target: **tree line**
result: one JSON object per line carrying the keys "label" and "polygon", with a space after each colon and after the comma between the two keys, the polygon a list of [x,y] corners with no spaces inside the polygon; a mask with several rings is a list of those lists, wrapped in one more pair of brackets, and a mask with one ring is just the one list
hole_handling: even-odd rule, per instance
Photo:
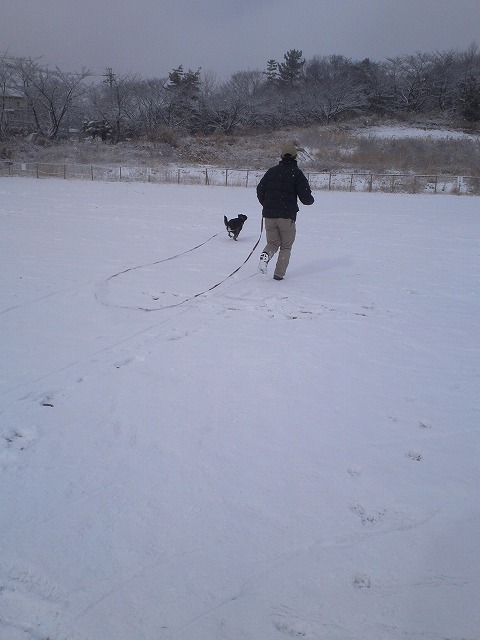
{"label": "tree line", "polygon": [[73,130],[114,142],[127,138],[147,136],[157,139],[168,138],[169,133],[177,131],[207,134],[219,133],[228,134],[239,131],[320,124],[356,117],[375,115],[394,118],[419,115],[440,116],[475,123],[480,122],[480,51],[475,43],[463,51],[453,50],[431,53],[418,53],[391,58],[378,62],[367,59],[358,61],[339,55],[321,56],[305,59],[301,50],[293,49],[286,52],[282,61],[268,60],[264,70],[240,71],[221,81],[213,74],[178,66],[165,77],[144,79],[134,74],[118,74],[108,67],[99,83],[87,68],[73,73],[45,66],[38,60],[0,55],[0,138],[27,133],[40,134],[50,139],[65,137]]}

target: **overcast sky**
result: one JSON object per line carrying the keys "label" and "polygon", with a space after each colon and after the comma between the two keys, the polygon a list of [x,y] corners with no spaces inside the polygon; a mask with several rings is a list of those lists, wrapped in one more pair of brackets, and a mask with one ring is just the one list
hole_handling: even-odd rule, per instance
{"label": "overcast sky", "polygon": [[185,69],[211,71],[220,79],[238,71],[252,69],[264,70],[268,59],[282,61],[284,53],[291,49],[301,49],[305,57],[339,54],[358,60],[368,58],[378,61],[397,55],[453,49],[465,50],[473,41],[480,45],[480,0],[0,0],[0,52],[22,57],[40,58],[45,65],[59,66],[63,71],[76,71],[86,67],[100,74],[108,67],[121,74],[137,73],[143,78],[166,77],[169,71],[182,64]]}

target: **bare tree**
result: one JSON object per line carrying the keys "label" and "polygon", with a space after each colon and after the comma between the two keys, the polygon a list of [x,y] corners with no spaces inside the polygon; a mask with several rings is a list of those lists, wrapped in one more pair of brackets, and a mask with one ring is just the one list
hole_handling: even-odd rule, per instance
{"label": "bare tree", "polygon": [[235,127],[241,121],[242,102],[229,83],[218,84],[216,81],[209,83],[201,93],[200,102],[200,122],[201,128],[204,133],[212,133],[218,131],[225,133],[231,133]]}
{"label": "bare tree", "polygon": [[477,77],[474,73],[470,73],[460,86],[458,96],[459,110],[461,115],[466,121],[471,123],[480,121],[480,75]]}
{"label": "bare tree", "polygon": [[398,110],[417,113],[421,112],[427,103],[430,93],[430,84],[432,63],[431,56],[421,53],[395,58],[387,58],[390,75],[393,81],[395,106]]}
{"label": "bare tree", "polygon": [[32,114],[36,130],[50,139],[54,139],[58,137],[62,125],[68,113],[74,108],[86,89],[83,81],[92,74],[84,68],[81,72],[62,72],[59,68],[51,69],[40,65],[37,61],[29,59],[21,59],[16,68],[19,86],[27,101]]}
{"label": "bare tree", "polygon": [[117,142],[126,135],[132,135],[139,132],[139,115],[140,111],[138,95],[138,76],[130,74],[122,75],[115,74],[111,69],[107,69],[103,83],[90,87],[89,94],[89,116],[91,120],[104,121],[111,129],[113,142]]}
{"label": "bare tree", "polygon": [[460,54],[460,61],[463,71],[465,77],[478,73],[480,70],[480,53],[479,46],[475,42],[470,44],[465,51]]}
{"label": "bare tree", "polygon": [[458,85],[459,73],[459,55],[457,51],[451,50],[452,51],[437,52],[432,57],[432,66],[430,87],[431,95],[433,101],[432,108],[436,108],[442,113],[451,112],[454,106],[456,89]]}
{"label": "bare tree", "polygon": [[316,58],[307,66],[305,90],[300,93],[302,100],[299,108],[306,122],[317,121],[329,122],[336,119],[341,115],[347,113],[356,114],[366,106],[365,92],[356,78],[354,66],[350,60],[341,56],[331,56],[327,58]]}
{"label": "bare tree", "polygon": [[138,82],[136,88],[138,103],[139,117],[142,124],[141,128],[143,132],[147,133],[152,132],[167,124],[165,117],[165,113],[167,109],[169,95],[166,86],[167,80],[156,78]]}

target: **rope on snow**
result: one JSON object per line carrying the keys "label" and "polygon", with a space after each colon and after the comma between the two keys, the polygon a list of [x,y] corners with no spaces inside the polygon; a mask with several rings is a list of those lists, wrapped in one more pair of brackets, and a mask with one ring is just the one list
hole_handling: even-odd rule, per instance
{"label": "rope on snow", "polygon": [[[185,298],[183,301],[161,307],[150,308],[146,307],[136,307],[137,310],[148,312],[161,311],[178,307],[207,293],[218,287],[235,274],[244,266],[251,257],[259,244],[262,236],[264,223],[262,216],[261,221],[261,227],[259,236],[255,244],[246,258],[239,266],[224,278],[210,287],[202,291]],[[192,252],[206,244],[221,233],[217,233],[196,246],[178,254],[146,264],[131,267],[116,273],[110,276],[105,280],[105,284],[114,278],[128,272],[166,262],[182,256],[188,253]]]}

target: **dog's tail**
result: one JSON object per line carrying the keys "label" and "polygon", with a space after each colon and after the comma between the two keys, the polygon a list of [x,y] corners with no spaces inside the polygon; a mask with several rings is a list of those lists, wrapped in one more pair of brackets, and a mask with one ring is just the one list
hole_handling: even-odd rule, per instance
{"label": "dog's tail", "polygon": [[227,229],[228,229],[228,220],[226,216],[224,216],[224,223]]}

